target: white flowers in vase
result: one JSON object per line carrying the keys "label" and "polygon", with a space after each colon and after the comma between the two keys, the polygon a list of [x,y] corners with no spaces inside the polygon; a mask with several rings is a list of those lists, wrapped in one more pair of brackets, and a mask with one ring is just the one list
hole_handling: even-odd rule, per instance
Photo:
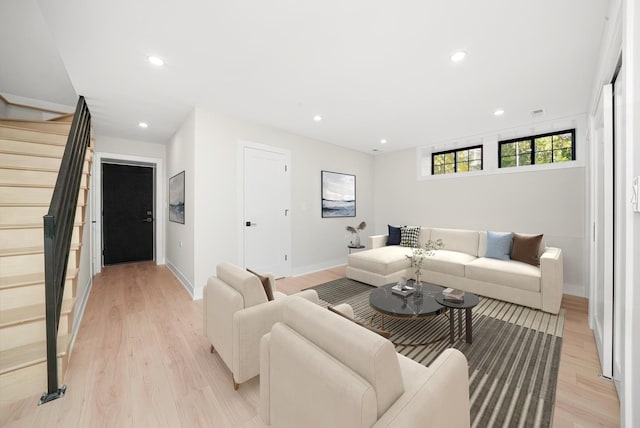
{"label": "white flowers in vase", "polygon": [[351,246],[356,247],[360,247],[361,243],[360,239],[359,232],[365,229],[367,225],[365,221],[363,221],[356,227],[348,226],[346,227],[346,231],[356,235],[355,239],[351,241]]}
{"label": "white flowers in vase", "polygon": [[436,250],[438,250],[444,247],[443,239],[438,239],[434,241],[430,240],[426,243],[424,248],[412,248],[412,256],[405,256],[411,260],[411,267],[413,268],[415,277],[415,284],[420,286],[421,282],[421,268],[425,257],[433,256]]}

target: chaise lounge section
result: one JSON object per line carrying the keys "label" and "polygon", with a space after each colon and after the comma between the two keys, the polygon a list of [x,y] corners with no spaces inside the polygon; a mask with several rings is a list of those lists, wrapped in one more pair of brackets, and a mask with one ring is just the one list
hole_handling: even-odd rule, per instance
{"label": "chaise lounge section", "polygon": [[[442,240],[444,247],[425,259],[420,273],[424,281],[447,287],[458,288],[469,292],[534,308],[555,314],[559,312],[563,289],[563,262],[561,249],[547,246],[542,238],[538,250],[539,266],[512,260],[501,260],[485,257],[487,246],[487,231],[421,227],[417,245],[423,249],[428,241]],[[402,277],[413,277],[410,259],[413,248],[399,245],[387,245],[388,234],[369,237],[369,250],[350,254],[346,271],[346,277],[378,287],[395,282]]]}

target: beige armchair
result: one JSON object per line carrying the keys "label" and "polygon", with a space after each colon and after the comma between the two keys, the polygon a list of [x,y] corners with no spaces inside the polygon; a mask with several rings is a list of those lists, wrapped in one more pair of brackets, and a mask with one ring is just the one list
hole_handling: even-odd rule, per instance
{"label": "beige armchair", "polygon": [[[259,362],[260,340],[263,335],[269,332],[273,324],[281,319],[283,301],[288,300],[288,296],[275,291],[275,280],[272,274],[267,274],[276,300],[269,301],[259,278],[234,264],[224,262],[216,266],[216,276],[209,278],[204,290],[203,314],[205,334],[211,343],[211,352],[217,351],[222,360],[231,371],[234,388],[259,374]],[[318,294],[313,290],[307,290],[296,294],[318,305]]]}
{"label": "beige armchair", "polygon": [[276,427],[345,427],[470,427],[468,368],[465,356],[456,349],[446,349],[428,368],[397,353],[391,342],[337,314],[300,299],[291,298],[284,304],[282,322],[278,322],[261,341],[260,382],[260,416],[264,423]]}

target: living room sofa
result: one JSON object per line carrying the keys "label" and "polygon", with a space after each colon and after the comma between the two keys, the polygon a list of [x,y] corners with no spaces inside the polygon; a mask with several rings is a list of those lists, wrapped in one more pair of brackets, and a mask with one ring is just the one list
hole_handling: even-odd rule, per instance
{"label": "living room sofa", "polygon": [[[421,277],[423,281],[447,287],[455,288],[485,296],[543,310],[555,314],[559,312],[563,289],[563,261],[561,248],[546,247],[544,239],[541,240],[538,253],[539,259],[539,267],[514,260],[500,260],[484,257],[487,246],[487,231],[482,231],[421,227],[417,245],[422,248],[430,241],[442,240],[444,247],[435,251],[433,255],[425,258],[421,270]],[[369,236],[368,250],[349,254],[346,272],[346,277],[377,287],[398,281],[402,277],[413,277],[411,262],[412,248],[398,245],[387,245],[388,235]]]}
{"label": "living room sofa", "polygon": [[284,303],[282,321],[274,324],[270,333],[261,338],[260,359],[260,417],[268,425],[280,428],[293,428],[410,427],[470,427],[470,414],[468,368],[466,357],[456,349],[446,349],[427,367],[397,353],[391,342],[337,314],[300,298],[293,297]]}

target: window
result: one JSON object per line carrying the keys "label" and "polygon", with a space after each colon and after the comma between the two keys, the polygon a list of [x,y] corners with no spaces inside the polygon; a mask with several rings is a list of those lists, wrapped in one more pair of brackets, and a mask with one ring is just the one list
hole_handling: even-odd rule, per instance
{"label": "window", "polygon": [[565,162],[575,160],[575,129],[556,132],[509,140],[500,141],[498,146],[499,168],[508,167]]}
{"label": "window", "polygon": [[434,153],[432,155],[432,174],[436,175],[460,172],[477,171],[482,170],[482,162],[483,156],[482,145]]}

